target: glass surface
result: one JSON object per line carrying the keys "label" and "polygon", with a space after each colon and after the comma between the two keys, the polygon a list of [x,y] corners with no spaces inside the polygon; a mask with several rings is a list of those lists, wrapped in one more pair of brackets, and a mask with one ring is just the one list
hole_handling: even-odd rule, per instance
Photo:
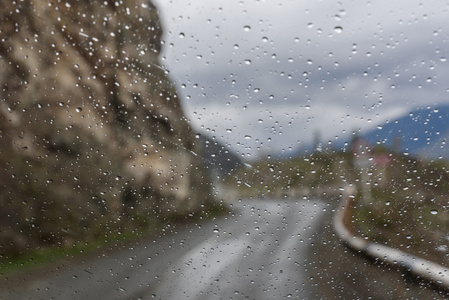
{"label": "glass surface", "polygon": [[331,299],[335,298],[386,299],[443,299],[448,296],[449,210],[449,147],[448,60],[449,52],[448,1],[393,1],[174,1],[157,0],[89,1],[0,1],[0,167],[0,298],[11,299]]}

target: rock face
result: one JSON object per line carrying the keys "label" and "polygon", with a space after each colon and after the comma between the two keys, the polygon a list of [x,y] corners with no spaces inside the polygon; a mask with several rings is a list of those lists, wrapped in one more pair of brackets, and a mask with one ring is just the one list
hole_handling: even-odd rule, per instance
{"label": "rock face", "polygon": [[0,130],[0,253],[9,255],[45,244],[64,244],[93,239],[110,232],[149,225],[153,219],[172,213],[186,213],[201,210],[213,201],[192,130],[183,114],[176,90],[159,61],[162,29],[154,4],[144,0],[112,1],[108,0],[24,1],[0,0],[0,63],[1,67]]}

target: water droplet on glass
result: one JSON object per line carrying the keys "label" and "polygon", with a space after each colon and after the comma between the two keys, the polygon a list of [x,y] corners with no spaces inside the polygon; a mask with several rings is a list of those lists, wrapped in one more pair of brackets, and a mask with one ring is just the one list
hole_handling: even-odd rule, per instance
{"label": "water droplet on glass", "polygon": [[81,112],[82,110],[81,106],[80,108],[79,106],[77,109],[76,107],[76,112]]}
{"label": "water droplet on glass", "polygon": [[432,215],[434,215],[438,214],[438,211],[435,209],[434,209],[430,211]]}
{"label": "water droplet on glass", "polygon": [[249,32],[251,29],[252,28],[248,25],[244,26],[243,28],[245,32]]}
{"label": "water droplet on glass", "polygon": [[336,26],[334,29],[335,32],[337,33],[341,33],[343,30],[344,29],[340,26]]}
{"label": "water droplet on glass", "polygon": [[244,61],[246,65],[247,65],[251,64],[251,60],[247,59]]}
{"label": "water droplet on glass", "polygon": [[179,35],[180,38],[184,38],[185,36],[185,35],[182,31]]}

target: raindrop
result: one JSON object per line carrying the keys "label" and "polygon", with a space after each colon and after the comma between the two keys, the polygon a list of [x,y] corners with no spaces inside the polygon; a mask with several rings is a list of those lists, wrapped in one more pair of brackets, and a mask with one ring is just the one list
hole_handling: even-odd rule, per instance
{"label": "raindrop", "polygon": [[264,42],[268,42],[268,38],[267,37],[263,37],[262,40]]}
{"label": "raindrop", "polygon": [[438,214],[438,211],[435,209],[433,209],[430,211],[432,215],[434,215]]}
{"label": "raindrop", "polygon": [[343,30],[344,29],[340,26],[336,26],[334,29],[335,32],[337,33],[341,33]]}
{"label": "raindrop", "polygon": [[251,64],[251,60],[247,59],[244,61],[246,65],[250,65]]}
{"label": "raindrop", "polygon": [[244,26],[243,28],[245,32],[249,32],[251,29],[252,28],[248,25]]}
{"label": "raindrop", "polygon": [[179,35],[180,38],[184,38],[185,36],[185,35],[182,31]]}
{"label": "raindrop", "polygon": [[249,139],[253,138],[249,135],[245,135],[245,137],[243,137],[247,140],[251,140]]}
{"label": "raindrop", "polygon": [[76,112],[81,112],[82,110],[82,108],[81,107],[77,107],[76,110]]}

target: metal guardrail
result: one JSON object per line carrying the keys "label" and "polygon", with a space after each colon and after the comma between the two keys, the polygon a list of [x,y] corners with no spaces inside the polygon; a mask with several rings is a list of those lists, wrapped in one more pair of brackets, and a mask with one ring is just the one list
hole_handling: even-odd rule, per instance
{"label": "metal guardrail", "polygon": [[366,239],[363,239],[354,235],[345,225],[344,220],[346,209],[350,205],[350,200],[347,196],[346,199],[343,199],[339,207],[334,215],[333,225],[337,235],[351,248],[367,255],[375,259],[397,266],[401,267],[418,277],[426,280],[442,288],[449,290],[449,269],[443,266],[407,253],[381,244],[373,243]]}

